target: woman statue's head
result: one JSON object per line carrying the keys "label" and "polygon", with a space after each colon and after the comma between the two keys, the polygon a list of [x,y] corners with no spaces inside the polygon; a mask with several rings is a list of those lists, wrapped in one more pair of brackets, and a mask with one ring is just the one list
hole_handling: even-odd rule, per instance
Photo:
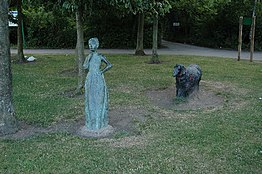
{"label": "woman statue's head", "polygon": [[92,51],[96,51],[96,50],[99,46],[99,42],[97,38],[90,38],[88,42],[89,46],[89,49]]}

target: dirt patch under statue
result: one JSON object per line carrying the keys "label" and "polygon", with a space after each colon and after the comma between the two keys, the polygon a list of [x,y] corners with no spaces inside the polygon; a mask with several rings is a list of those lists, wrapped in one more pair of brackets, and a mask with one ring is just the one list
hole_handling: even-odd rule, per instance
{"label": "dirt patch under statue", "polygon": [[212,87],[208,85],[208,82],[202,82],[200,88],[198,92],[195,92],[187,98],[176,98],[176,90],[175,85],[167,88],[163,90],[152,90],[147,92],[146,94],[152,103],[156,106],[161,107],[166,109],[179,110],[189,110],[208,109],[222,107],[224,102],[224,100],[222,96],[216,95],[215,89],[209,89]]}

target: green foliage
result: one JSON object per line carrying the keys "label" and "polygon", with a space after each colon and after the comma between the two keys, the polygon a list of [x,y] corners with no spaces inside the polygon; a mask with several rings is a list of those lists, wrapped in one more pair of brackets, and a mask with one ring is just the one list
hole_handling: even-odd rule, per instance
{"label": "green foliage", "polygon": [[[91,37],[98,37],[101,43],[100,48],[135,48],[136,44],[137,26],[137,16],[132,14],[126,15],[118,15],[122,12],[113,7],[109,8],[108,4],[104,3],[97,2],[93,2],[93,6],[91,14],[85,22],[85,26],[88,26],[85,31],[86,40]],[[146,48],[151,47],[152,37],[152,31],[151,24],[149,19],[145,20],[144,35],[144,47]]]}
{"label": "green foliage", "polygon": [[[76,43],[76,34],[74,10],[77,6],[78,1],[73,0],[71,1],[65,1],[53,2],[39,0],[37,1],[31,1],[24,4],[24,8],[26,32],[26,39],[28,47],[40,47],[63,48],[74,48]],[[94,1],[84,7],[85,11],[84,17],[84,40],[86,41],[91,37],[97,36],[101,43],[100,48],[135,48],[136,42],[137,27],[136,18],[133,14],[124,16],[120,9],[117,9],[109,4],[107,0],[102,1]],[[151,22],[149,18],[146,19],[144,34],[144,47],[147,48],[151,47],[152,37],[152,31]],[[13,35],[15,41],[15,30]],[[52,5],[56,2],[56,6]],[[87,8],[88,5],[92,9]],[[67,12],[70,11],[70,14]]]}
{"label": "green foliage", "polygon": [[[171,7],[171,6],[168,1],[169,0],[160,0],[154,1],[156,0],[151,1],[145,0],[137,0],[133,1],[127,0],[110,0],[111,4],[117,8],[123,11],[123,9],[127,9],[127,14],[131,13],[136,14],[141,13],[139,14],[143,14],[143,21],[144,19],[144,15],[148,15],[153,23],[154,27],[153,28],[153,40],[152,44],[154,52],[156,52],[157,45],[158,39],[157,41],[158,27],[158,16],[161,15],[161,16],[168,12]],[[157,54],[154,54],[152,58],[151,62],[159,62]],[[140,29],[145,27],[140,25],[138,31],[141,31],[137,34],[137,38],[142,37],[141,34],[142,34],[142,29]],[[142,50],[136,50],[136,54],[140,51],[144,54]],[[138,43],[137,48],[141,46]],[[152,59],[156,57],[156,60]],[[143,25],[144,25],[144,20],[142,24]],[[136,42],[139,43],[139,42],[140,41]],[[143,48],[138,48],[141,49]]]}
{"label": "green foliage", "polygon": [[74,47],[76,43],[76,37],[75,24],[74,19],[66,16],[61,9],[53,6],[55,5],[50,2],[38,2],[40,3],[35,2],[29,3],[29,2],[24,4],[24,10],[23,10],[25,18],[24,22],[26,30],[26,42],[29,47],[37,47],[60,48],[65,48]]}
{"label": "green foliage", "polygon": [[75,11],[78,7],[79,6],[76,1],[71,1],[73,2],[67,1],[63,2],[63,3],[62,7],[72,12],[76,12]]}
{"label": "green foliage", "polygon": [[[205,0],[201,1],[195,0],[136,0],[107,0],[93,1],[91,0],[84,4],[85,12],[83,17],[85,22],[84,34],[86,42],[90,37],[97,36],[101,41],[102,47],[111,48],[135,48],[136,42],[136,34],[137,27],[135,13],[144,12],[146,16],[144,43],[146,48],[150,48],[152,40],[152,16],[155,12],[161,15],[168,14],[159,20],[164,31],[164,39],[201,45],[220,48],[236,48],[238,41],[238,24],[239,16],[251,17],[253,9],[253,1],[247,0]],[[64,9],[70,9],[71,13],[77,6],[78,0],[61,0],[57,1],[53,0],[48,1],[40,0],[34,1],[24,1],[23,5],[25,17],[26,42],[29,47],[75,48],[76,39],[75,18],[74,13],[68,14]],[[255,46],[255,50],[262,50],[262,2],[258,2],[256,10],[257,21],[256,23]],[[244,26],[243,33],[243,48],[249,48],[249,38],[250,26]],[[11,29],[11,39],[12,43],[16,43],[16,33],[15,29]],[[173,27],[171,23],[180,21],[180,27]],[[60,2],[66,2],[63,9]],[[172,5],[172,9],[170,13],[168,12]]]}
{"label": "green foliage", "polygon": [[[251,17],[253,10],[253,1],[247,0],[230,0],[218,0],[210,1],[206,0],[202,1],[192,0],[179,0],[172,3],[173,8],[171,13],[167,15],[168,19],[165,23],[166,27],[165,34],[165,38],[170,40],[174,40],[180,42],[194,43],[194,44],[213,47],[222,48],[220,47],[228,48],[232,48],[236,49],[238,42],[238,37],[239,17],[242,16],[247,17]],[[257,3],[256,14],[257,18],[256,27],[256,33],[255,37],[257,50],[262,49],[261,43],[261,30],[262,24],[261,20],[262,16],[261,10],[262,6],[260,2]],[[248,48],[249,44],[249,38],[250,26],[244,26],[243,33],[244,48]],[[180,22],[180,27],[173,27],[172,24],[174,22]]]}
{"label": "green foliage", "polygon": [[255,39],[255,46],[256,50],[258,50],[262,51],[262,1],[261,0],[258,4],[257,2],[256,13],[256,24]]}
{"label": "green foliage", "polygon": [[[239,18],[240,16],[251,17],[252,11],[252,4],[248,1],[231,1],[233,2],[222,4],[218,4],[217,7],[217,14],[214,18],[209,25],[211,30],[209,37],[214,37],[216,45],[215,44],[216,47],[237,48],[238,40]],[[249,36],[250,26],[245,26],[243,36],[244,42],[247,43],[249,42]]]}
{"label": "green foliage", "polygon": [[[71,13],[75,13],[76,11],[80,9],[84,14],[84,15],[89,14],[92,12],[93,0],[60,0],[58,1],[59,3],[62,7],[64,9]],[[102,0],[99,1],[102,2]],[[83,18],[85,17],[83,16],[82,16]]]}
{"label": "green foliage", "polygon": [[[163,15],[168,12],[171,7],[169,0],[110,0],[110,3],[118,9],[119,9],[126,13],[131,13],[135,14],[140,13],[146,13],[152,15],[156,13],[160,14],[158,15]],[[126,10],[128,11],[125,11]]]}

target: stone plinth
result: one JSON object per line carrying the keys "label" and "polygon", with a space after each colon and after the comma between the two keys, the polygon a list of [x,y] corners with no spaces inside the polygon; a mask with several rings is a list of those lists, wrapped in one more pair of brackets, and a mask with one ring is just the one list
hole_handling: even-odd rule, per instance
{"label": "stone plinth", "polygon": [[82,137],[104,137],[108,136],[114,132],[114,128],[112,126],[108,125],[109,126],[96,130],[90,130],[85,126],[81,127],[77,132],[78,135]]}

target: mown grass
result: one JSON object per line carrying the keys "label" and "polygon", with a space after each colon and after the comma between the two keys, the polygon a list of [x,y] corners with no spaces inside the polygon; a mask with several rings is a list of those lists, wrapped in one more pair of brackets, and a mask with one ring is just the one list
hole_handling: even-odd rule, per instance
{"label": "mown grass", "polygon": [[[142,107],[148,110],[145,122],[138,124],[142,135],[135,137],[118,137],[111,139],[83,139],[70,134],[60,133],[44,134],[27,139],[17,140],[0,140],[0,173],[262,173],[262,101],[258,99],[262,96],[262,62],[252,63],[245,61],[237,62],[231,59],[224,59],[207,57],[181,56],[161,56],[162,64],[146,64],[150,57],[139,57],[128,55],[107,55],[108,58],[113,65],[112,69],[106,73],[105,77],[110,93],[110,108],[116,108],[126,106]],[[42,126],[48,126],[60,121],[75,120],[83,117],[84,107],[84,101],[83,97],[70,98],[62,93],[71,90],[76,86],[77,80],[73,74],[63,72],[73,69],[75,61],[73,56],[39,56],[36,63],[28,64],[13,64],[14,96],[17,118],[31,124]],[[154,107],[145,94],[146,90],[157,89],[163,89],[175,84],[172,74],[173,66],[177,63],[187,64],[194,63],[199,64],[203,70],[203,80],[216,84],[225,84],[229,89],[217,91],[217,94],[225,99],[224,107],[215,110],[177,111]]]}

